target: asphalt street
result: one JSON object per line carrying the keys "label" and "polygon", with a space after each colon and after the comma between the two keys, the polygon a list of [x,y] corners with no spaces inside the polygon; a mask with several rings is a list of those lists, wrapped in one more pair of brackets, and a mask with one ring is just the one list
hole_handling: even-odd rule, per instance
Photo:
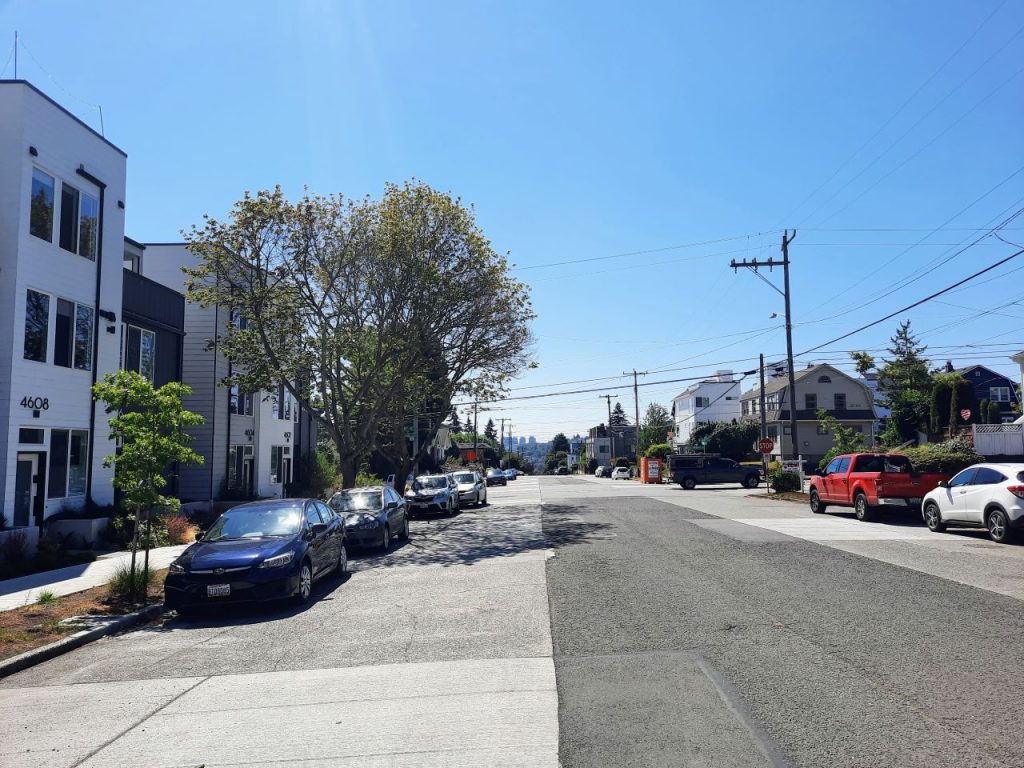
{"label": "asphalt street", "polygon": [[973,533],[931,534],[914,521],[895,517],[864,525],[843,514],[814,516],[801,505],[769,500],[738,488],[682,489],[589,478],[525,478],[491,491],[489,507],[412,523],[412,539],[387,554],[357,554],[350,579],[321,582],[309,607],[231,610],[189,621],[171,617],[157,626],[102,640],[0,682],[0,766],[21,767],[340,766],[930,766],[1024,766],[1015,718],[1024,705],[1019,644],[1024,628],[1024,546],[999,547]]}
{"label": "asphalt street", "polygon": [[[1024,708],[1024,662],[1017,651],[1024,626],[1019,600],[784,534],[769,528],[723,519],[650,497],[617,495],[608,493],[562,512],[545,506],[544,525],[557,532],[576,521],[602,533],[561,548],[546,564],[560,711],[560,754],[563,766],[791,764],[801,766],[1024,766],[1024,744],[1016,735],[1015,714]],[[709,691],[717,686],[719,708]],[[544,499],[560,495],[552,487]]]}

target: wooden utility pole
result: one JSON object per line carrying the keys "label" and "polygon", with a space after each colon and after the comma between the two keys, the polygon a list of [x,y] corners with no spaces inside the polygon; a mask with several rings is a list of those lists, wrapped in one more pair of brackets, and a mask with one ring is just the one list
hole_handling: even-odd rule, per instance
{"label": "wooden utility pole", "polygon": [[608,408],[608,418],[606,432],[610,441],[609,452],[609,460],[613,459],[614,449],[614,440],[611,429],[611,407],[610,402],[612,398],[617,398],[619,394],[612,395],[604,394],[597,397],[606,399]]}
{"label": "wooden utility pole", "polygon": [[[766,408],[765,375],[764,356],[762,352],[759,357],[760,392],[759,399],[761,430],[760,434],[762,439],[767,438],[767,419]],[[767,455],[762,452],[762,474],[770,491],[770,483],[768,480],[768,462]]]}
{"label": "wooden utility pole", "polygon": [[[787,229],[783,234],[781,247],[783,256],[781,261],[770,258],[766,260],[757,260],[737,262],[734,258],[729,264],[736,272],[740,268],[750,269],[762,280],[784,297],[785,307],[785,323],[787,346],[788,390],[792,459],[799,458],[799,443],[797,431],[795,377],[792,338],[792,326],[789,269],[790,263],[788,252],[789,245],[795,239],[796,229],[792,233]],[[780,290],[773,283],[758,272],[758,267],[768,267],[770,271],[776,266],[783,267],[784,283],[784,290]],[[785,441],[780,439],[780,444]]]}
{"label": "wooden utility pole", "polygon": [[[639,427],[640,423],[638,397],[638,386],[637,379],[638,375],[646,375],[648,371],[638,372],[633,368],[632,374],[634,381],[633,389],[634,391],[635,417],[636,439],[637,453],[639,455]],[[630,372],[623,372],[623,376],[628,376]],[[637,455],[637,460],[640,457]]]}

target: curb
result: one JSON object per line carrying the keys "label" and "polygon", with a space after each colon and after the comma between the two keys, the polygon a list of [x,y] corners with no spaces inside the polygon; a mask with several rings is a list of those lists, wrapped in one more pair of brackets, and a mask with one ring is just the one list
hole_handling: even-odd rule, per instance
{"label": "curb", "polygon": [[164,612],[164,604],[156,603],[132,614],[128,614],[104,626],[78,632],[54,642],[28,651],[0,662],[0,679],[69,652],[102,637],[120,632],[135,626],[155,619]]}

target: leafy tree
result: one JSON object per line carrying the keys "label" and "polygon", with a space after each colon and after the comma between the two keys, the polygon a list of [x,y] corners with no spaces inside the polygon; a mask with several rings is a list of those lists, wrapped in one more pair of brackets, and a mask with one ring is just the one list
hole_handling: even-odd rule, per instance
{"label": "leafy tree", "polygon": [[825,454],[819,464],[819,469],[823,469],[838,455],[860,452],[864,447],[864,436],[845,425],[833,416],[825,409],[818,409],[817,414],[818,423],[821,428],[833,437],[833,445]]}
{"label": "leafy tree", "polygon": [[484,433],[485,436],[493,440],[497,438],[497,431],[493,419],[489,418],[485,426]]}
{"label": "leafy tree", "polygon": [[931,432],[938,433],[952,425],[955,426],[963,422],[960,413],[963,408],[971,411],[970,422],[985,422],[987,408],[982,409],[977,406],[973,385],[956,372],[944,372],[935,375],[931,396]]}
{"label": "leafy tree", "polygon": [[692,450],[699,446],[701,440],[708,440],[702,452],[720,454],[721,456],[739,461],[743,459],[753,451],[753,445],[760,436],[760,424],[755,420],[747,418],[739,421],[701,424],[696,427],[691,434],[689,445]]}
{"label": "leafy tree", "polygon": [[550,452],[545,460],[544,471],[547,474],[553,474],[558,467],[567,464],[568,453],[564,451]]}
{"label": "leafy tree", "polygon": [[638,451],[643,453],[652,445],[667,443],[668,431],[674,425],[670,412],[662,405],[655,403],[650,403],[645,411],[638,434]]}
{"label": "leafy tree", "polygon": [[550,449],[550,453],[559,452],[570,453],[570,444],[568,439],[564,433],[558,432],[552,439]]}
{"label": "leafy tree", "polygon": [[616,402],[611,414],[610,421],[610,426],[614,427],[619,426],[625,426],[629,424],[628,420],[620,402]]}
{"label": "leafy tree", "polygon": [[631,463],[629,459],[625,457],[621,457],[614,460],[613,466],[616,468],[622,467],[628,469]]}
{"label": "leafy tree", "polygon": [[645,456],[649,458],[656,458],[662,461],[667,461],[668,456],[673,453],[672,447],[666,443],[656,444],[648,446],[645,452]]}
{"label": "leafy tree", "polygon": [[[191,388],[179,382],[170,382],[155,390],[147,378],[135,372],[119,370],[92,386],[92,396],[103,403],[109,418],[110,437],[121,446],[116,453],[103,459],[104,467],[114,467],[113,486],[121,492],[121,503],[133,524],[130,574],[134,585],[141,514],[146,513],[148,534],[149,515],[154,508],[176,513],[180,510],[180,500],[161,493],[167,485],[166,474],[174,464],[203,464],[203,457],[189,447],[192,437],[184,430],[204,424],[203,416],[183,408],[183,398],[192,393]],[[143,571],[148,571],[148,561]]]}
{"label": "leafy tree", "polygon": [[869,353],[862,351],[854,351],[849,354],[854,364],[855,369],[859,375],[864,376],[876,367],[876,362],[874,357]]}
{"label": "leafy tree", "polygon": [[[405,435],[405,414],[427,411],[447,413],[456,394],[485,399],[500,392],[505,382],[529,364],[531,310],[527,287],[510,276],[506,257],[497,253],[477,225],[471,207],[420,182],[387,185],[380,201],[308,194],[293,203],[277,188],[243,196],[223,222],[209,217],[185,234],[190,251],[198,257],[198,267],[189,270],[188,298],[202,305],[233,307],[244,322],[227,326],[218,338],[222,350],[236,365],[230,380],[249,392],[283,384],[314,416],[334,445],[346,487],[354,481],[356,469],[387,434],[402,478],[415,460]],[[424,456],[430,441],[422,439],[419,449]]]}

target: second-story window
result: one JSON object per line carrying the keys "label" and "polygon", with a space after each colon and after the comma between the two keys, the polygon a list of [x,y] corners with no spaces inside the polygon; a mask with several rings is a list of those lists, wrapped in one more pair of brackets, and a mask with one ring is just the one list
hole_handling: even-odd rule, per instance
{"label": "second-story window", "polygon": [[697,396],[695,399],[695,407],[700,408],[704,408],[709,406],[709,398],[704,396]]}
{"label": "second-story window", "polygon": [[73,302],[58,298],[55,327],[54,364],[63,367],[73,367],[80,370],[91,370],[92,358],[93,323],[93,308],[82,305],[77,305]]}
{"label": "second-story window", "polygon": [[834,393],[834,409],[838,411],[839,410],[846,410],[847,406],[847,397],[845,393]]}
{"label": "second-story window", "polygon": [[26,296],[25,332],[24,343],[24,359],[42,362],[46,362],[47,358],[48,333],[49,325],[49,307],[50,299],[49,295],[29,289]]}
{"label": "second-story window", "polygon": [[59,245],[63,249],[90,259],[95,259],[96,251],[99,207],[97,199],[79,190],[66,182],[62,182],[60,220]]}
{"label": "second-story window", "polygon": [[30,204],[30,233],[34,236],[49,242],[53,241],[54,194],[55,179],[37,168],[33,168],[31,197]]}
{"label": "second-story window", "polygon": [[153,383],[155,375],[155,358],[156,337],[155,332],[130,325],[124,325],[124,349],[122,367],[126,370],[137,372]]}
{"label": "second-story window", "polygon": [[810,410],[817,410],[817,397],[816,393],[805,393],[805,409]]}

